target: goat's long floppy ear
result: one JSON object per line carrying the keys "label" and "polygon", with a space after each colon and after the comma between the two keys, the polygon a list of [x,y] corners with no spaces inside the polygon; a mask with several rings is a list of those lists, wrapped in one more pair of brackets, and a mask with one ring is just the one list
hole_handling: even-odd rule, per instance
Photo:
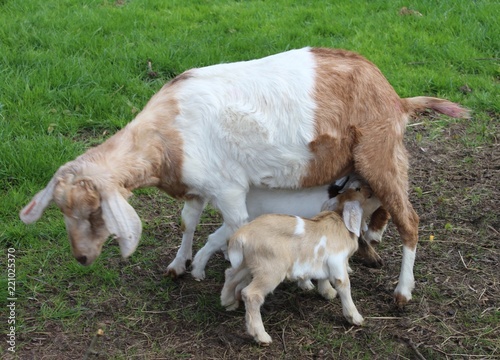
{"label": "goat's long floppy ear", "polygon": [[139,217],[131,205],[127,201],[118,191],[115,191],[104,195],[101,203],[103,219],[108,230],[112,234],[116,235],[122,256],[126,258],[133,254],[138,245],[142,231],[142,225]]}
{"label": "goat's long floppy ear", "polygon": [[28,205],[27,205],[20,211],[19,215],[21,219],[24,223],[29,224],[34,222],[38,220],[42,215],[44,211],[53,199],[54,190],[58,182],[58,178],[55,174],[54,176],[45,188],[36,194],[33,198]]}
{"label": "goat's long floppy ear", "polygon": [[361,227],[362,223],[363,213],[362,207],[358,201],[348,201],[344,203],[343,215],[343,219],[346,226],[349,231],[353,233],[358,237],[360,236]]}

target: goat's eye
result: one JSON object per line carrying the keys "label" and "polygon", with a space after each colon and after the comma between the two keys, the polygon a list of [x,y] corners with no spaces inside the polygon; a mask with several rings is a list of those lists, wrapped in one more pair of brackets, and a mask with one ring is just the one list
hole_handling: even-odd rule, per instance
{"label": "goat's eye", "polygon": [[359,188],[356,188],[356,191],[359,192],[361,191],[361,188],[357,187]]}

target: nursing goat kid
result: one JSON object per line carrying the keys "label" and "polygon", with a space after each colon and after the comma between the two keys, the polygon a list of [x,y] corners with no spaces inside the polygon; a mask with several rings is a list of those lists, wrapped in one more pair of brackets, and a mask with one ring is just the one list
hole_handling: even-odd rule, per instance
{"label": "nursing goat kid", "polygon": [[[247,209],[250,221],[264,214],[283,214],[309,218],[316,215],[323,210],[334,209],[337,202],[336,197],[348,189],[356,189],[366,182],[355,172],[325,187],[319,187],[294,190],[272,189],[261,189],[251,188],[247,195]],[[356,255],[366,266],[378,268],[383,265],[383,261],[372,246],[380,242],[389,218],[387,214],[376,197],[372,197],[371,202],[373,208],[363,212],[362,233],[358,240],[359,247]],[[298,285],[305,290],[310,290],[314,289],[312,282],[308,281],[298,281]],[[320,292],[323,294],[322,287],[320,282]],[[227,245],[223,250],[227,251]]]}
{"label": "nursing goat kid", "polygon": [[[263,214],[281,214],[294,215],[309,218],[314,216],[324,209],[325,205],[340,193],[350,188],[356,188],[364,181],[357,173],[352,173],[347,176],[336,181],[327,187],[321,187],[293,190],[259,189],[251,188],[247,195],[247,209],[250,221]],[[377,209],[368,213],[364,212],[365,215],[363,221],[362,234],[359,240],[359,248],[356,254],[365,266],[373,268],[379,268],[383,265],[383,261],[372,246],[379,244],[387,226],[390,217],[386,210],[379,205]]]}
{"label": "nursing goat kid", "polygon": [[[408,199],[407,173],[408,163],[403,138],[406,124],[412,113],[429,108],[453,117],[467,117],[467,110],[446,100],[428,97],[400,98],[376,66],[359,55],[348,51],[309,47],[277,54],[257,60],[217,65],[188,70],[175,78],[154,95],[135,119],[105,142],[59,168],[44,190],[40,191],[19,214],[25,224],[38,220],[52,199],[63,213],[74,257],[83,265],[89,265],[96,259],[109,235],[114,234],[120,246],[122,256],[128,257],[136,250],[142,230],[140,219],[127,200],[134,189],[154,186],[185,202],[182,214],[183,235],[181,248],[192,247],[193,234],[205,205],[209,202],[219,209],[223,217],[227,234],[209,237],[206,245],[193,260],[193,276],[202,279],[209,254],[204,248],[221,249],[230,235],[248,221],[246,195],[250,187],[292,189],[323,186],[355,170],[366,179],[397,227],[403,243],[402,268],[394,297],[401,306],[409,300],[414,286],[413,269],[418,236],[418,217]],[[168,270],[178,276],[186,270],[185,258],[182,263],[174,260]]]}
{"label": "nursing goat kid", "polygon": [[[291,190],[287,189],[250,188],[246,198],[246,203],[249,222],[262,214],[285,214],[303,217],[312,217],[318,214],[322,209],[322,205],[341,191],[356,185],[359,180],[359,176],[353,173],[327,186]],[[368,226],[359,242],[360,246],[357,254],[364,264],[369,267],[378,268],[383,265],[383,261],[371,245],[379,243],[387,225],[389,218],[387,211],[380,207],[371,218],[367,219]],[[225,223],[210,237],[228,236],[218,241],[211,241],[211,244],[224,244],[222,249],[208,246],[204,248],[207,260],[214,253],[219,250],[226,252],[227,248],[226,244],[231,234]],[[181,266],[191,259],[192,244],[188,246],[180,246],[175,261],[168,267],[168,272],[176,276],[174,269],[177,261]],[[303,289],[312,289],[312,283],[298,283]]]}
{"label": "nursing goat kid", "polygon": [[338,291],[342,305],[344,317],[352,324],[361,325],[364,321],[352,301],[348,271],[348,259],[358,248],[358,241],[365,212],[371,214],[380,206],[380,202],[373,196],[368,186],[364,185],[354,189],[348,189],[330,201],[325,207],[336,211],[325,211],[310,219],[287,215],[270,214],[261,216],[237,230],[228,243],[228,254],[232,267],[226,270],[226,279],[221,294],[221,304],[229,310],[237,309],[240,297],[245,302],[247,331],[258,342],[264,345],[271,343],[271,338],[264,328],[260,312],[260,308],[267,294],[271,293],[284,279],[302,282],[318,279],[318,291],[327,299],[333,299]]}

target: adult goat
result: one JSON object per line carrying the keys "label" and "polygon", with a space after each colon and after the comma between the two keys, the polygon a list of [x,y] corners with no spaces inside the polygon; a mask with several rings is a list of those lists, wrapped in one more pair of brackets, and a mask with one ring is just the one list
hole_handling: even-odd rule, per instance
{"label": "adult goat", "polygon": [[[429,108],[453,117],[466,117],[469,113],[459,106],[446,100],[428,97],[400,98],[376,66],[358,54],[349,51],[306,47],[251,61],[223,64],[189,70],[173,79],[154,95],[133,121],[102,144],[60,167],[48,184],[19,214],[26,224],[38,220],[52,199],[63,213],[74,256],[83,265],[90,265],[101,252],[102,245],[110,234],[116,235],[124,258],[131,255],[137,247],[142,230],[140,218],[126,200],[135,188],[156,186],[176,198],[186,200],[182,214],[183,246],[191,245],[195,228],[205,205],[210,202],[221,211],[227,231],[223,236],[210,236],[207,245],[219,250],[229,236],[248,220],[245,198],[250,187],[294,189],[325,185],[355,170],[365,179],[392,217],[403,242],[402,268],[395,294],[397,304],[402,305],[409,300],[414,286],[413,269],[418,238],[418,217],[408,199],[407,155],[403,142],[405,127],[412,112]],[[192,263],[194,276],[202,279],[207,258],[202,250]],[[185,265],[178,262],[168,268],[178,275],[185,271]]]}

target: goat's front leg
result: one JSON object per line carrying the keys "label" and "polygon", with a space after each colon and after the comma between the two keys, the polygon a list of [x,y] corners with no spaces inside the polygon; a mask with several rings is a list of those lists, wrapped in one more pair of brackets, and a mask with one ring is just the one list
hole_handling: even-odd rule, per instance
{"label": "goat's front leg", "polygon": [[182,242],[174,260],[169,265],[167,268],[167,275],[175,277],[185,274],[187,263],[192,260],[192,249],[194,233],[196,227],[199,221],[202,212],[206,204],[205,200],[200,198],[197,198],[186,201],[181,214],[181,228],[183,232]]}
{"label": "goat's front leg", "polygon": [[348,267],[347,258],[343,264],[334,263],[333,261],[329,264],[331,275],[330,281],[333,283],[341,301],[343,312],[344,317],[352,324],[356,325],[360,325],[365,321],[361,315],[358,311],[352,299],[351,292],[350,282],[347,270]]}
{"label": "goat's front leg", "polygon": [[197,280],[203,280],[205,277],[205,267],[211,256],[216,252],[227,247],[227,242],[231,235],[240,227],[248,221],[248,215],[246,207],[246,192],[242,190],[235,190],[233,191],[227,191],[222,195],[214,199],[214,204],[221,212],[225,223],[215,232],[209,236],[206,243],[197,253],[192,263],[192,268],[191,275]]}

